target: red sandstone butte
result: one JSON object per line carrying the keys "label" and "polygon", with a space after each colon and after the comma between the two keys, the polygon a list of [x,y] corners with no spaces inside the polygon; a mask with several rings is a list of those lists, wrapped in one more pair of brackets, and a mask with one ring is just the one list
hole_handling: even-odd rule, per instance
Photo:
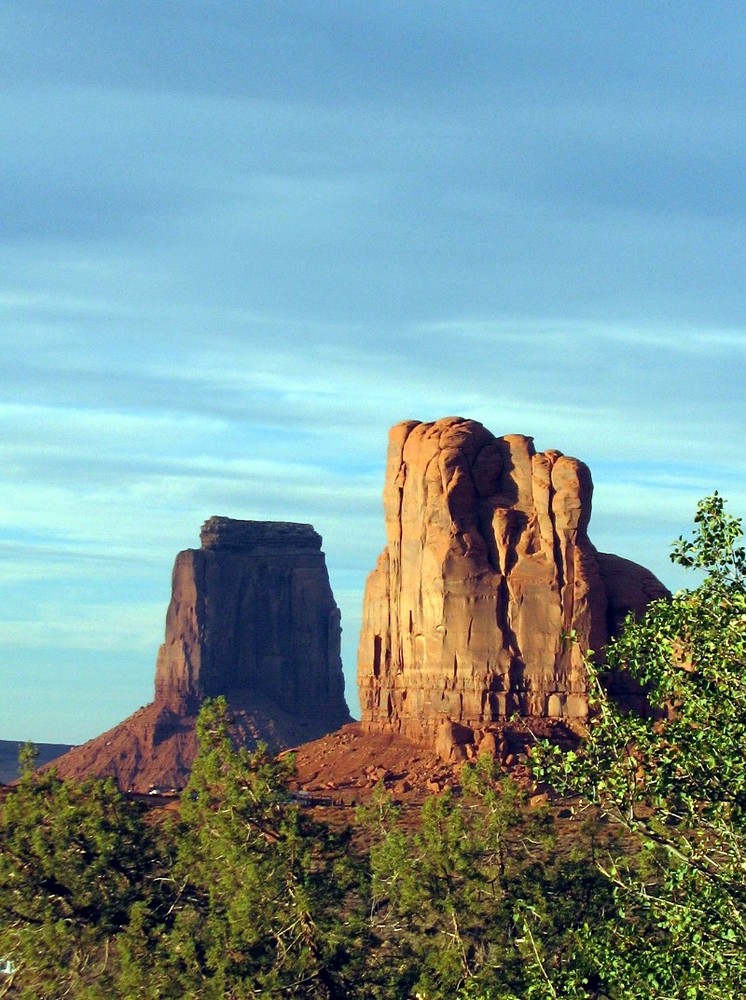
{"label": "red sandstone butte", "polygon": [[179,552],[172,575],[172,594],[166,618],[165,640],[157,658],[155,700],[112,729],[53,762],[62,777],[113,776],[124,790],[145,791],[152,787],[183,787],[197,750],[195,719],[203,698],[225,695],[232,711],[236,741],[252,747],[260,739],[276,750],[318,738],[349,722],[340,654],[340,616],[330,586],[320,537],[310,525],[281,522],[241,521],[212,516],[201,529],[201,549]]}
{"label": "red sandstone butte", "polygon": [[282,522],[241,521],[212,516],[201,530],[201,549],[179,552],[173,569],[171,601],[167,613],[165,640],[159,651],[156,671],[155,702],[178,715],[196,709],[204,698],[237,691],[256,691],[289,715],[316,719],[329,730],[349,721],[340,654],[340,614],[330,587],[320,536],[311,525]]}
{"label": "red sandstone butte", "polygon": [[588,466],[555,450],[536,453],[531,436],[515,435],[496,437],[479,422],[451,416],[432,423],[405,421],[390,431],[384,499],[387,544],[366,584],[357,671],[364,730],[397,732],[432,745],[441,744],[456,723],[481,735],[489,725],[514,715],[565,720],[584,720],[588,711],[587,682],[583,659],[587,649],[601,650],[627,611],[642,613],[650,600],[668,595],[666,588],[642,566],[597,552],[586,534],[591,513],[592,481]]}

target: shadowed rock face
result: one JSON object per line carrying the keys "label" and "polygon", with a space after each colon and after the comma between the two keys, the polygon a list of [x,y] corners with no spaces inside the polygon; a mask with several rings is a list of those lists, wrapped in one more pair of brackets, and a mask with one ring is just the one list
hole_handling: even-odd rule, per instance
{"label": "shadowed rock face", "polygon": [[587,649],[601,649],[626,611],[642,612],[650,600],[668,592],[649,572],[629,561],[598,554],[587,536],[592,494],[591,474],[584,464],[557,451],[535,452],[532,438],[514,434],[498,438],[476,421],[453,417],[431,423],[403,422],[390,431],[384,501],[387,544],[366,586],[358,666],[363,725],[370,730],[393,730],[417,739],[433,739],[444,722],[457,722],[475,729],[512,714],[581,720],[588,712],[583,654]]}
{"label": "shadowed rock face", "polygon": [[340,615],[331,591],[320,537],[310,525],[275,522],[240,521],[214,516],[201,529],[202,548],[180,552],[175,561],[165,639],[157,658],[155,700],[106,733],[60,757],[55,763],[62,777],[113,776],[124,790],[146,791],[152,786],[183,787],[197,750],[195,720],[202,699],[225,694],[231,707],[236,741],[251,747],[261,740],[274,750],[313,740],[349,722],[340,654]]}
{"label": "shadowed rock face", "polygon": [[165,642],[158,653],[155,702],[178,714],[194,710],[203,698],[237,690],[254,691],[271,700],[286,713],[326,720],[332,728],[348,720],[340,653],[340,615],[331,590],[319,536],[310,525],[270,522],[238,521],[214,516],[201,528],[202,549],[181,552],[175,561],[171,602],[167,614]]}

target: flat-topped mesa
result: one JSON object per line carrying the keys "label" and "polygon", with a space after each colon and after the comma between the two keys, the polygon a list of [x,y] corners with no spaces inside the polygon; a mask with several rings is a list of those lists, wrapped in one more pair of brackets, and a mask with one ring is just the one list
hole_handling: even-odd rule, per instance
{"label": "flat-topped mesa", "polygon": [[202,525],[202,549],[179,552],[174,565],[171,601],[167,613],[165,642],[158,651],[155,703],[179,716],[193,711],[204,697],[243,691],[269,699],[283,711],[299,718],[318,719],[325,732],[349,720],[340,655],[340,615],[331,590],[320,537],[311,525],[280,522],[245,521],[213,516]]}
{"label": "flat-topped mesa", "polygon": [[351,721],[345,700],[340,648],[340,614],[332,594],[319,535],[311,525],[280,522],[243,521],[213,516],[202,526],[202,548],[182,551],[175,559],[165,638],[157,656],[155,700],[110,730],[54,762],[63,777],[79,779],[93,775],[114,777],[122,789],[144,792],[155,786],[183,788],[198,749],[196,720],[201,701],[208,696],[226,695],[232,715],[232,736],[238,744],[253,747],[261,740],[273,751],[314,740]]}
{"label": "flat-topped mesa", "polygon": [[555,450],[536,453],[531,436],[513,435],[497,437],[476,421],[451,416],[430,424],[406,420],[390,431],[384,499],[387,544],[366,584],[357,673],[365,728],[397,731],[416,739],[434,740],[445,722],[477,730],[512,715],[582,719],[588,714],[587,681],[582,659],[587,649],[600,650],[608,641],[609,631],[628,609],[640,613],[651,599],[668,593],[652,574],[635,564],[598,553],[586,535],[591,512],[592,482],[588,466]]}

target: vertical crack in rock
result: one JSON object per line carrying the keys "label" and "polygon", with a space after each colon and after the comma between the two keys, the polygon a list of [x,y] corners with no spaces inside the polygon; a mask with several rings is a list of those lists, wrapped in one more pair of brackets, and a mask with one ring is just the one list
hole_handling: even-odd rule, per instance
{"label": "vertical crack in rock", "polygon": [[[447,721],[478,729],[513,713],[554,718],[584,718],[587,712],[587,683],[582,659],[588,647],[599,651],[609,638],[609,621],[618,622],[623,610],[642,611],[651,599],[668,593],[651,574],[629,562],[598,554],[587,537],[593,483],[586,465],[555,450],[536,453],[532,437],[514,434],[497,437],[476,421],[450,416],[433,423],[405,422],[391,429],[384,499],[387,545],[366,585],[358,664],[363,724],[369,730],[400,731],[416,739],[432,739]],[[571,629],[579,639],[575,645],[562,640]]]}

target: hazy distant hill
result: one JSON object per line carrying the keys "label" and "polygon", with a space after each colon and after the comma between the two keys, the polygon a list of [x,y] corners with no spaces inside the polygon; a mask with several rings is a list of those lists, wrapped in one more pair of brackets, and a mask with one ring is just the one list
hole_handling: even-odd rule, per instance
{"label": "hazy distant hill", "polygon": [[[8,741],[0,740],[0,783],[8,783],[18,778],[18,754],[22,743],[14,741]],[[37,764],[41,765],[49,762],[71,749],[71,745],[61,744],[35,744],[39,752]]]}

